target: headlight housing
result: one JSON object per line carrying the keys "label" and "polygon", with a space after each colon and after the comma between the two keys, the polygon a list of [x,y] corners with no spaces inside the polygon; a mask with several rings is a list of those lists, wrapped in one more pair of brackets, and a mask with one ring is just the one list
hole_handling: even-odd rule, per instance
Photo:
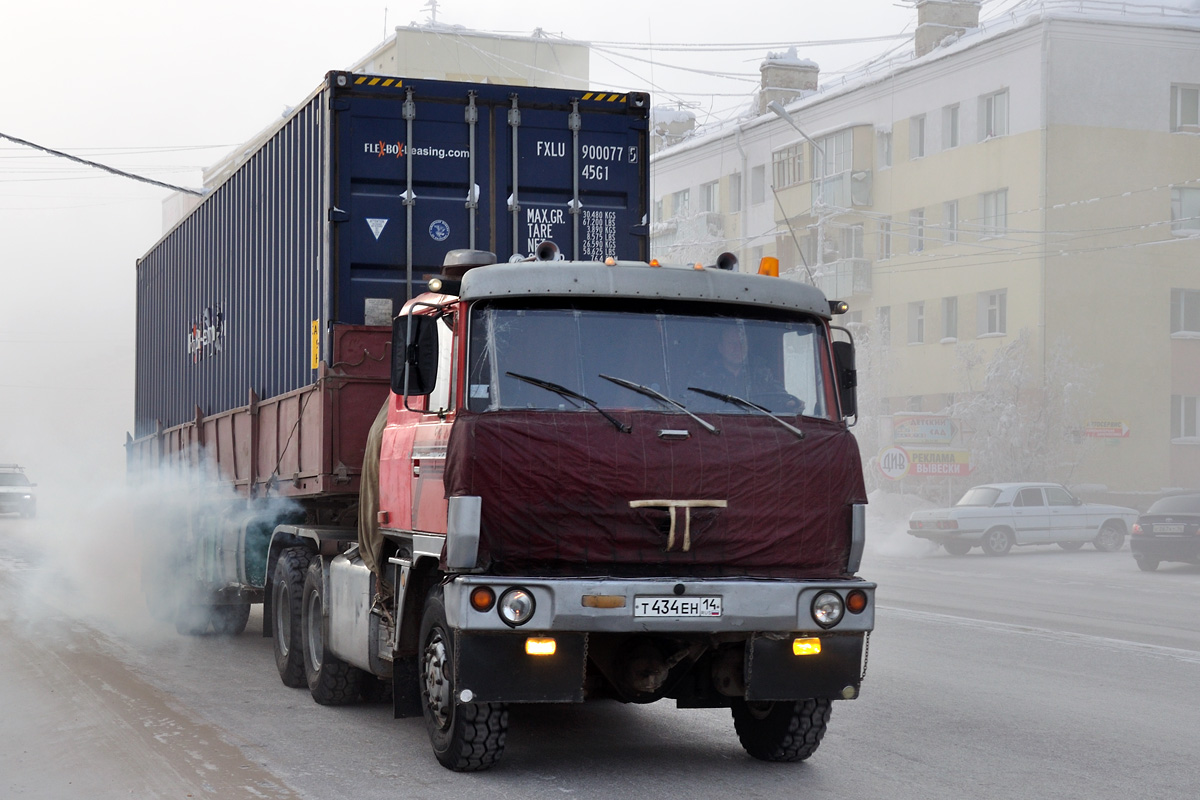
{"label": "headlight housing", "polygon": [[823,628],[831,628],[840,622],[845,612],[844,602],[838,593],[831,591],[823,591],[818,594],[812,604],[811,611],[814,621]]}
{"label": "headlight housing", "polygon": [[529,621],[534,615],[536,604],[532,593],[520,587],[513,587],[504,592],[497,603],[497,610],[502,620],[509,626],[517,627]]}

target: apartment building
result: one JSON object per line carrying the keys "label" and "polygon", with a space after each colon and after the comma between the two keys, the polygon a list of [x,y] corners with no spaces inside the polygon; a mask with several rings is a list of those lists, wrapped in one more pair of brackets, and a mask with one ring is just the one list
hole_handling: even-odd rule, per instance
{"label": "apartment building", "polygon": [[[786,279],[811,281],[852,308],[848,319],[867,349],[865,387],[878,417],[899,413],[946,413],[982,387],[988,366],[1019,339],[1029,358],[1029,395],[1076,395],[1050,449],[1063,452],[1047,464],[1047,478],[1150,494],[1172,487],[1200,487],[1200,13],[1084,0],[1025,4],[1012,14],[980,25],[977,0],[917,0],[918,25],[912,53],[834,82],[821,80],[816,65],[787,53],[766,60],[757,113],[720,129],[665,140],[653,158],[652,250],[658,257],[708,261],[730,249],[752,270],[762,255],[776,256]],[[888,427],[864,418],[862,445],[868,459],[888,443]]]}

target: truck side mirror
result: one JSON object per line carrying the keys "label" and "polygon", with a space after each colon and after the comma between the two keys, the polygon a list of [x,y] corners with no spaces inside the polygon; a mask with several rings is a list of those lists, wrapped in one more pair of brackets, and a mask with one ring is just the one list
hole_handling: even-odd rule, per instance
{"label": "truck side mirror", "polygon": [[[438,344],[437,317],[425,315],[401,315],[393,319],[391,378],[391,389],[396,395],[427,396],[433,391],[436,380],[439,350]],[[404,381],[407,369],[407,387]]]}
{"label": "truck side mirror", "polygon": [[857,409],[856,390],[857,382],[854,347],[852,343],[847,341],[833,341],[832,345],[840,397],[840,408],[843,417],[857,417]]}

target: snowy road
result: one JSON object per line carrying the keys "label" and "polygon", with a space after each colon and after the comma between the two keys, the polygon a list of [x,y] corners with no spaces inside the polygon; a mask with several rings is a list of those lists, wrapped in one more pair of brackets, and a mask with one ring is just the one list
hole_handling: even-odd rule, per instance
{"label": "snowy road", "polygon": [[1156,574],[1139,573],[1130,555],[1038,548],[1000,558],[947,556],[888,534],[877,537],[862,574],[880,584],[878,620],[862,699],[838,704],[819,753],[804,765],[764,765],[743,755],[724,710],[677,710],[668,702],[640,708],[611,704],[515,708],[505,760],[484,775],[452,775],[434,762],[420,720],[392,720],[389,706],[325,708],[279,682],[257,613],[242,637],[186,639],[150,619],[136,602],[136,579],[96,541],[72,541],[50,522],[0,518],[0,796],[7,798],[478,798],[716,798],[721,797],[890,798],[1189,798],[1195,796],[1195,743],[1200,740],[1200,622],[1200,567],[1166,565]]}

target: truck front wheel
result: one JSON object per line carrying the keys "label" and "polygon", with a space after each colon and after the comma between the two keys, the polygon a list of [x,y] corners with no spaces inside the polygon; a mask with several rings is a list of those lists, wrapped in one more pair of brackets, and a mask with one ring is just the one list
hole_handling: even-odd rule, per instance
{"label": "truck front wheel", "polygon": [[731,709],[738,738],[748,754],[757,759],[776,762],[792,762],[804,760],[816,751],[825,733],[831,712],[831,701],[827,699],[809,699],[796,701],[754,702],[735,699]]}
{"label": "truck front wheel", "polygon": [[303,588],[312,553],[306,547],[290,547],[280,553],[273,574],[271,594],[271,604],[274,657],[282,682],[289,687],[299,688],[308,686],[304,664],[301,625]]}
{"label": "truck front wheel", "polygon": [[456,771],[477,771],[492,767],[503,754],[508,724],[508,710],[505,704],[459,702],[454,684],[454,664],[453,635],[447,623],[441,587],[435,587],[427,600],[422,619],[420,638],[422,644],[421,667],[421,703],[428,732],[436,758],[444,767]]}
{"label": "truck front wheel", "polygon": [[307,684],[314,700],[321,705],[343,705],[356,702],[359,698],[364,672],[334,656],[326,646],[322,564],[319,558],[310,562],[304,583],[301,619],[304,661]]}

